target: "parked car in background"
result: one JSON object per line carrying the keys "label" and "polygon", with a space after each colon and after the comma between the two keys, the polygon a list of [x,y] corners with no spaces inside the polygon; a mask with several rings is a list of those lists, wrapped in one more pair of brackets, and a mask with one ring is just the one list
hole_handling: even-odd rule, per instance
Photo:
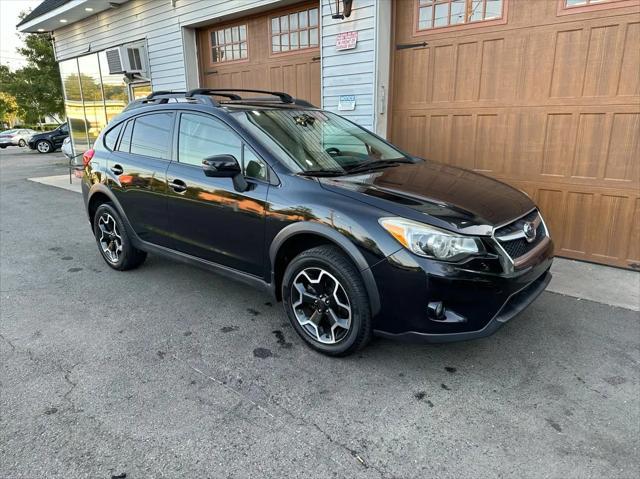
{"label": "parked car in background", "polygon": [[27,142],[29,146],[32,150],[36,150],[40,153],[50,153],[61,147],[65,138],[69,137],[69,129],[67,123],[63,123],[59,127],[52,131],[36,134],[31,137]]}
{"label": "parked car in background", "polygon": [[18,146],[22,147],[26,146],[30,138],[39,132],[34,131],[36,130],[19,128],[20,129],[12,129],[0,132],[0,148],[5,148],[8,146]]}
{"label": "parked car in background", "polygon": [[64,139],[61,149],[62,152],[68,160],[73,160],[73,156],[74,156],[72,147],[71,138],[69,135],[68,137]]}
{"label": "parked car in background", "polygon": [[266,98],[242,98],[238,93],[250,91],[198,89],[185,94],[158,93],[133,103],[107,126],[84,156],[83,197],[100,254],[111,268],[128,271],[141,265],[150,251],[207,268],[269,290],[282,303],[294,329],[312,348],[331,356],[347,355],[364,346],[373,335],[437,343],[486,337],[527,307],[547,287],[554,246],[539,210],[527,195],[505,184],[480,174],[412,156],[346,119],[276,91]]}

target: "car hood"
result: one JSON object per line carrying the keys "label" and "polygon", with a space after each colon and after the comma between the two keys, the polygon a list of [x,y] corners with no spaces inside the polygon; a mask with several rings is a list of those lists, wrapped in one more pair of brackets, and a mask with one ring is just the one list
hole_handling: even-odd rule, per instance
{"label": "car hood", "polygon": [[427,160],[411,164],[404,164],[366,173],[327,178],[320,178],[321,185],[327,189],[364,202],[394,214],[466,234],[489,235],[494,227],[508,222],[527,213],[535,206],[528,196],[516,189],[503,183],[477,173]]}

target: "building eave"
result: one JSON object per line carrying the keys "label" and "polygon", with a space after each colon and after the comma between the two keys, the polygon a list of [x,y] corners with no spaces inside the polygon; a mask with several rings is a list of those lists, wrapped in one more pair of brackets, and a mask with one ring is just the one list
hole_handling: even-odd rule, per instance
{"label": "building eave", "polygon": [[72,0],[39,16],[17,26],[17,31],[23,33],[50,32],[72,24],[106,10],[117,7],[130,0]]}

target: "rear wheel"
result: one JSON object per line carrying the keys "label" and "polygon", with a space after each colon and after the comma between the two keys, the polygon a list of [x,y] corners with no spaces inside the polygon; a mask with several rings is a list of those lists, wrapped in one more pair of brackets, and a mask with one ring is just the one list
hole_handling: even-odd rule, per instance
{"label": "rear wheel", "polygon": [[147,254],[133,246],[118,212],[111,203],[103,203],[97,209],[94,218],[94,234],[101,254],[106,263],[114,269],[122,271],[133,269],[138,267],[145,261]]}
{"label": "rear wheel", "polygon": [[44,154],[49,153],[54,150],[53,149],[52,145],[49,141],[45,140],[39,140],[36,144],[36,148],[38,152]]}
{"label": "rear wheel", "polygon": [[22,147],[26,146],[26,143],[24,139],[20,139],[18,143],[19,146]]}
{"label": "rear wheel", "polygon": [[364,347],[372,336],[372,323],[368,296],[360,273],[350,260],[338,247],[331,245],[322,245],[303,252],[294,258],[288,265],[283,278],[282,291],[283,303],[288,316],[294,328],[303,340],[313,348],[325,354],[333,356],[346,356]]}

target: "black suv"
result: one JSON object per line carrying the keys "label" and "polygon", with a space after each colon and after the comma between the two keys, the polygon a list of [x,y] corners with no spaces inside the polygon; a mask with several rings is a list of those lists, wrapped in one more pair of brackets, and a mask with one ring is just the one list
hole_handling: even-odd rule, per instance
{"label": "black suv", "polygon": [[64,141],[69,135],[69,129],[67,123],[63,123],[55,129],[51,131],[33,135],[28,141],[29,148],[43,154],[50,153],[61,147]]}
{"label": "black suv", "polygon": [[[312,347],[328,355],[346,355],[365,345],[373,335],[433,342],[461,340],[487,336],[526,307],[547,287],[554,246],[538,209],[526,195],[502,183],[472,172],[413,157],[346,119],[279,92],[198,89],[185,93],[159,92],[134,103],[110,123],[84,157],[83,196],[99,250],[109,267],[124,271],[141,265],[149,251],[182,260],[267,289],[284,307],[294,329]],[[248,98],[238,95],[249,92],[258,97]]]}

